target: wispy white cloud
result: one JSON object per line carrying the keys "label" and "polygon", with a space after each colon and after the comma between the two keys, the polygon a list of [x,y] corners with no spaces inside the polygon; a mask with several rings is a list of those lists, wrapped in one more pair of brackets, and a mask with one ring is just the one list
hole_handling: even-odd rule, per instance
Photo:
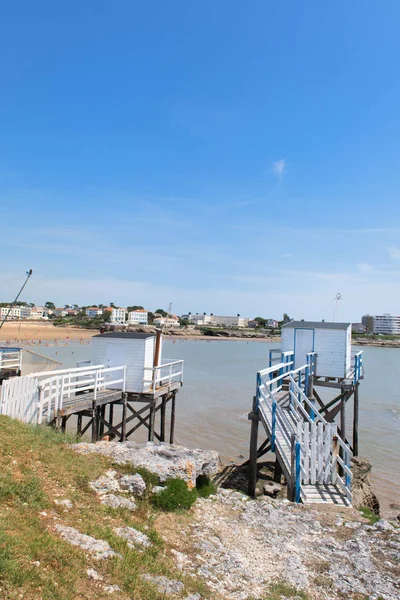
{"label": "wispy white cloud", "polygon": [[372,265],[371,265],[367,263],[362,263],[358,265],[358,270],[362,273],[367,274],[371,273],[371,272],[373,269]]}
{"label": "wispy white cloud", "polygon": [[287,165],[286,161],[285,159],[281,159],[279,160],[274,162],[271,169],[272,171],[279,181],[281,181],[286,171]]}
{"label": "wispy white cloud", "polygon": [[394,260],[400,260],[400,248],[398,247],[388,247],[387,250],[391,259]]}
{"label": "wispy white cloud", "polygon": [[286,253],[281,254],[281,258],[289,258],[293,255],[289,252],[284,252]]}

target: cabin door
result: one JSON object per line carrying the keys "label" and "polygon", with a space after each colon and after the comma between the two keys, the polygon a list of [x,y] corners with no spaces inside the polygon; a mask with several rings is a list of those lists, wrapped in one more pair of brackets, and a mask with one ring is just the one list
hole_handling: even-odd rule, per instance
{"label": "cabin door", "polygon": [[295,368],[301,367],[307,364],[307,353],[314,351],[314,329],[299,328],[294,330],[294,350]]}
{"label": "cabin door", "polygon": [[[108,343],[106,350],[106,367],[109,368],[114,367],[118,367],[122,366],[126,364],[124,349],[122,344],[116,343]],[[123,378],[123,373],[122,369],[118,370],[112,371],[106,374],[106,381],[112,381]],[[116,389],[122,389],[122,382],[120,383],[111,384],[109,388]]]}

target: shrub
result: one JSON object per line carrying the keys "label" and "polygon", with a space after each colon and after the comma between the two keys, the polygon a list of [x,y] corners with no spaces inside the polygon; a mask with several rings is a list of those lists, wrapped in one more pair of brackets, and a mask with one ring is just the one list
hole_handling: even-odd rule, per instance
{"label": "shrub", "polygon": [[185,481],[178,479],[168,479],[164,490],[152,497],[152,502],[155,507],[165,511],[175,511],[183,509],[190,509],[195,502],[198,496],[197,489],[189,490]]}
{"label": "shrub", "polygon": [[361,507],[359,510],[364,518],[368,519],[369,523],[373,525],[380,520],[380,516],[375,514],[370,508],[366,507]]}
{"label": "shrub", "polygon": [[196,482],[196,487],[198,494],[198,496],[203,497],[207,497],[216,492],[216,488],[214,484],[208,476],[202,474],[197,477]]}

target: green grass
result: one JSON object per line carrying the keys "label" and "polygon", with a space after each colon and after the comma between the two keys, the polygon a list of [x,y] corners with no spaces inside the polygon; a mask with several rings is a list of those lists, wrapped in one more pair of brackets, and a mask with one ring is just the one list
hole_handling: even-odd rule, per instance
{"label": "green grass", "polygon": [[154,506],[164,511],[171,512],[187,509],[190,509],[197,499],[198,494],[196,489],[189,490],[186,482],[177,478],[175,479],[168,479],[166,482],[165,489],[151,497],[151,501]]}
{"label": "green grass", "polygon": [[214,484],[207,475],[199,475],[196,480],[196,486],[197,492],[199,497],[207,497],[211,495],[216,493],[216,488]]}
{"label": "green grass", "polygon": [[264,597],[263,600],[281,600],[282,597],[287,598],[298,598],[302,600],[308,600],[308,597],[306,593],[292,586],[285,583],[276,583],[271,586],[267,596]]}
{"label": "green grass", "polygon": [[375,514],[370,508],[366,507],[361,507],[359,510],[363,517],[367,519],[369,522],[369,524],[373,525],[380,520],[380,516]]}
{"label": "green grass", "polygon": [[[140,502],[138,510],[133,513],[126,510],[114,510],[101,504],[98,497],[89,486],[89,482],[96,479],[112,466],[111,460],[98,454],[79,455],[69,446],[75,439],[57,432],[48,427],[31,427],[0,415],[2,442],[0,449],[0,598],[7,600],[39,600],[75,600],[79,598],[102,600],[111,597],[103,590],[103,584],[118,584],[122,591],[118,593],[118,600],[137,598],[144,600],[162,600],[162,596],[155,591],[153,586],[141,578],[144,573],[166,576],[184,581],[186,595],[202,590],[202,583],[191,578],[182,578],[182,574],[177,570],[155,525],[155,518],[159,513],[153,509],[147,497]],[[107,541],[123,557],[96,561],[88,554],[60,538],[54,527],[57,522],[77,529],[81,532]],[[114,528],[128,525],[146,533],[154,544],[143,552],[129,549],[125,541],[114,535]],[[86,572],[89,567],[99,572],[103,578],[102,585],[88,578]],[[158,483],[158,479],[141,468],[128,471],[139,472],[148,483]],[[74,507],[68,510],[55,504],[54,499],[70,499]],[[175,519],[173,513],[166,518]]]}

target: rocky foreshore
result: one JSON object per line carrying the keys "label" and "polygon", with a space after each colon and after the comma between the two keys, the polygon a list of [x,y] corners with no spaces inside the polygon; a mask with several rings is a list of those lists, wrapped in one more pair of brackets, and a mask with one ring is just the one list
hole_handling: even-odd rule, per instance
{"label": "rocky foreshore", "polygon": [[[300,598],[310,600],[337,600],[342,599],[397,600],[400,596],[400,529],[386,520],[367,520],[357,509],[326,505],[297,505],[282,499],[273,498],[267,483],[264,494],[253,500],[238,490],[221,488],[208,498],[200,498],[186,516],[174,517],[165,513],[155,514],[155,526],[182,575],[202,580],[208,592],[203,595],[193,595],[192,599],[239,600],[268,598],[272,588],[281,592],[272,598]],[[160,478],[161,486],[170,477],[183,478],[191,488],[200,474],[215,476],[221,467],[217,452],[197,449],[192,450],[175,445],[127,442],[119,443],[100,442],[95,444],[80,443],[73,446],[80,454],[99,453],[111,458],[114,463],[146,468]],[[113,470],[90,484],[105,504],[109,498],[121,498],[132,504],[131,510],[136,510],[135,502],[144,494],[146,485],[140,475],[119,475]],[[183,583],[163,577],[153,578],[154,584],[169,598],[188,598]],[[137,547],[149,545],[149,539],[128,527],[116,533]],[[369,462],[360,460],[358,464],[359,493],[368,494]],[[103,548],[99,540],[80,539],[79,532],[63,530],[60,534],[71,536],[71,543],[91,544],[102,551],[111,552],[108,547]]]}

